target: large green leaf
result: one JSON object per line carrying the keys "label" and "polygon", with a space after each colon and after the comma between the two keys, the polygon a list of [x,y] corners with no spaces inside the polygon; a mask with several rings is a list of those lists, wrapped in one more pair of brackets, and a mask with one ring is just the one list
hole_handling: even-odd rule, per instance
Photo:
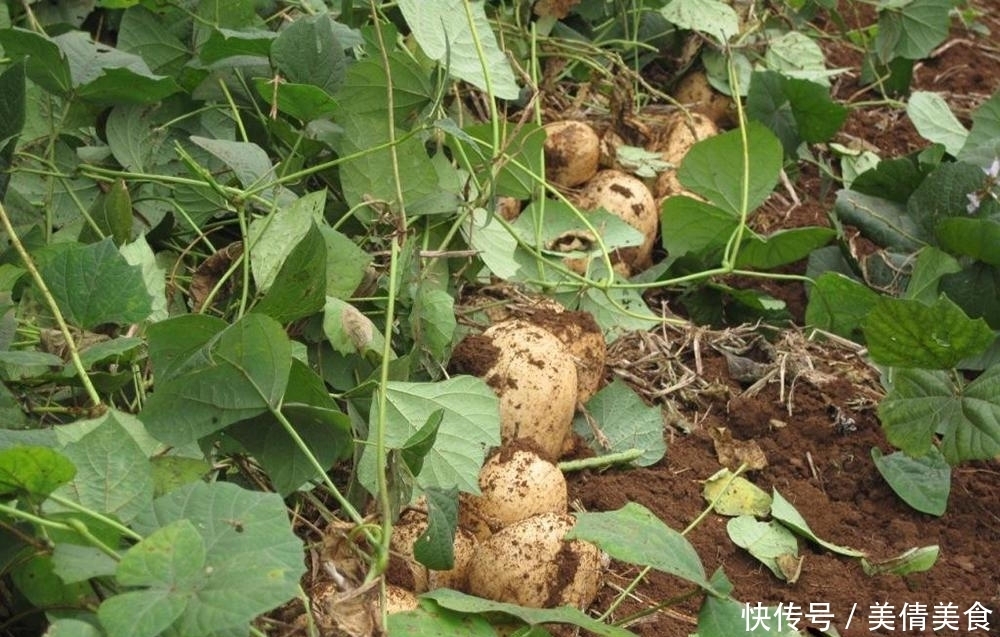
{"label": "large green leaf", "polygon": [[893,371],[890,390],[879,405],[878,413],[889,442],[911,455],[918,457],[929,452],[936,433],[941,436],[940,448],[946,460],[953,465],[972,459],[988,459],[1000,453],[1000,366],[992,366],[971,382],[963,386],[950,372],[919,369],[901,369]]}
{"label": "large green leaf", "polygon": [[[140,416],[152,434],[168,444],[179,445],[195,441],[233,423],[279,407],[287,385],[291,360],[291,344],[280,324],[264,314],[249,314],[224,330],[191,355],[180,371],[175,364],[173,375],[162,382],[158,381]],[[169,331],[165,328],[159,335],[166,335]]]}
{"label": "large green leaf", "polygon": [[[581,539],[595,544],[613,558],[638,565],[650,566],[659,570],[685,579],[710,592],[717,592],[707,578],[701,560],[694,548],[685,537],[662,522],[650,511],[639,504],[630,502],[620,509],[613,511],[575,514],[577,523],[567,534],[566,539]],[[628,533],[623,533],[622,529],[628,529]]]}
{"label": "large green leaf", "polygon": [[322,221],[326,195],[325,190],[319,190],[308,194],[281,208],[270,215],[253,221],[249,229],[250,261],[251,269],[257,289],[265,293],[269,290],[283,265],[297,245],[301,242],[315,224]]}
{"label": "large green leaf", "polygon": [[1000,252],[997,248],[1000,244],[1000,222],[992,219],[959,217],[954,217],[941,220],[937,227],[936,234],[942,248],[953,255],[965,255],[994,266],[1000,266]]}
{"label": "large green leaf", "polygon": [[130,265],[120,253],[110,237],[102,241],[91,245],[71,244],[58,244],[36,254],[36,261],[42,277],[67,321],[86,330],[105,323],[124,324],[141,322],[152,313],[152,300],[146,288],[140,268]]}
{"label": "large green leaf", "polygon": [[252,311],[268,315],[283,324],[314,314],[323,309],[326,296],[326,245],[322,235],[315,224],[311,224],[307,232],[291,251],[281,266],[268,292]]}
{"label": "large green leaf", "polygon": [[157,383],[161,383],[206,365],[208,360],[204,349],[216,335],[227,327],[227,323],[220,318],[198,314],[188,314],[169,319],[150,326],[147,333],[150,361],[152,365]]}
{"label": "large green leaf", "polygon": [[725,44],[739,32],[739,17],[734,8],[719,0],[670,0],[661,10],[662,15],[670,22],[681,28],[700,32],[709,35],[721,44]]}
{"label": "large green leaf", "polygon": [[686,196],[675,196],[667,199],[662,203],[661,222],[661,230],[663,246],[667,251],[669,261],[674,261],[686,255],[718,259],[739,223],[739,219],[728,211]]}
{"label": "large green leaf", "polygon": [[907,2],[882,3],[887,5],[880,9],[875,47],[882,61],[886,62],[898,57],[914,60],[925,58],[947,37],[950,23],[951,0],[912,0]]}
{"label": "large green leaf", "polygon": [[806,309],[805,321],[807,325],[825,330],[852,340],[860,341],[862,336],[861,327],[863,320],[879,299],[879,295],[864,284],[835,272],[825,272],[817,278],[809,290],[809,302]]}
{"label": "large green leaf", "polygon": [[[748,213],[756,209],[770,194],[777,182],[782,168],[783,154],[781,143],[772,132],[759,122],[751,122],[744,130],[735,130],[702,140],[695,144],[685,156],[677,173],[682,184],[720,208],[735,215],[740,215],[745,206]],[[746,189],[746,205],[742,196]],[[746,136],[746,147],[743,140],[744,132]]]}
{"label": "large green leaf", "polygon": [[[244,633],[254,618],[296,596],[299,590],[299,577],[305,573],[302,542],[292,531],[283,500],[277,494],[248,491],[230,483],[208,483],[198,482],[174,491],[156,500],[150,509],[135,520],[134,528],[152,544],[138,551],[134,561],[128,555],[119,568],[131,584],[145,586],[141,591],[184,600],[183,611],[170,625],[172,635],[209,635],[217,631],[241,629]],[[146,556],[147,550],[159,555],[152,559]],[[192,535],[191,528],[199,535],[200,543]]]}
{"label": "large green leaf", "polygon": [[[478,493],[478,474],[487,450],[500,444],[499,406],[496,395],[481,379],[469,376],[457,376],[447,380],[433,383],[392,382],[386,387],[385,444],[388,449],[400,449],[419,430],[424,426],[436,410],[444,410],[433,449],[425,457],[421,473],[417,477],[420,486],[448,489],[456,487],[465,492]],[[372,444],[365,447],[359,466],[359,474],[364,484],[374,491],[374,453]],[[370,422],[375,423],[379,417],[378,404],[376,400],[372,406]],[[373,423],[369,431],[376,431]]]}
{"label": "large green leaf", "polygon": [[879,299],[862,324],[872,360],[880,364],[896,367],[918,367],[928,369],[951,369],[963,359],[981,353],[993,342],[996,336],[983,319],[970,319],[953,301],[942,295],[930,306],[918,301],[885,297]]}
{"label": "large green leaf", "polygon": [[880,449],[873,447],[871,453],[874,464],[880,473],[896,494],[911,507],[922,512],[937,516],[943,515],[946,509],[951,485],[951,468],[938,448],[932,446],[927,454],[914,458],[902,452],[895,452],[887,456],[882,454]]}
{"label": "large green leaf", "polygon": [[182,41],[168,29],[164,21],[154,12],[143,6],[138,5],[129,8],[122,15],[117,37],[117,46],[121,51],[141,56],[152,72],[170,75],[178,73],[191,56],[191,53]]}
{"label": "large green leaf", "polygon": [[795,262],[805,258],[813,251],[829,243],[837,234],[833,228],[814,226],[780,229],[767,236],[752,236],[742,245],[735,266],[743,268],[770,269]]}
{"label": "large green leaf", "polygon": [[77,468],[76,474],[71,482],[59,489],[56,493],[89,509],[112,516],[124,523],[128,523],[137,515],[149,506],[153,498],[153,486],[152,471],[146,455],[118,420],[113,412],[106,415],[98,426],[74,443],[65,445],[61,451]]}
{"label": "large green leaf", "polygon": [[[322,380],[307,365],[296,359],[292,359],[288,387],[284,397],[281,410],[320,466],[328,469],[337,461],[350,456],[353,450],[353,439],[350,421],[326,390]],[[268,413],[233,425],[226,430],[248,450],[266,471],[275,489],[285,497],[311,481],[322,477],[290,435],[272,415]]]}
{"label": "large green leaf", "polygon": [[46,447],[26,446],[18,446],[0,450],[0,497],[15,494],[28,494],[41,500],[60,486],[72,480],[76,470],[72,462],[62,454]]}
{"label": "large green leaf", "polygon": [[750,116],[766,124],[781,140],[786,155],[793,157],[801,142],[824,142],[831,138],[840,128],[848,113],[847,108],[832,100],[828,88],[809,80],[792,78],[774,71],[760,71],[753,74],[747,97],[747,111]]}
{"label": "large green leaf", "polygon": [[[493,148],[492,139],[493,129],[489,123],[476,124],[454,131],[449,143],[462,151],[456,155],[464,169],[482,178],[496,170],[495,188],[497,196],[510,196],[519,199],[530,199],[539,185],[534,176],[543,175],[542,158],[545,136],[544,128],[533,124],[526,124],[502,133],[500,148]],[[446,119],[437,123],[442,128],[454,128],[458,126]],[[444,122],[449,122],[449,127],[444,126]]]}
{"label": "large green leaf", "polygon": [[923,138],[933,143],[941,143],[950,155],[957,156],[965,144],[970,132],[965,128],[953,113],[945,100],[939,94],[925,91],[915,91],[910,97],[906,109],[907,115]]}
{"label": "large green leaf", "polygon": [[846,224],[856,226],[866,236],[881,246],[907,252],[914,252],[926,244],[930,238],[930,233],[919,226],[917,222],[907,212],[906,208],[898,202],[849,190],[840,190],[837,195],[834,210],[839,219]]}
{"label": "large green leaf", "polygon": [[123,586],[148,587],[144,590],[125,592],[104,601],[97,612],[102,624],[111,634],[131,637],[153,637],[160,634],[181,615],[205,578],[206,549],[204,540],[190,520],[182,519],[158,529],[133,547],[124,555],[116,570],[117,579]]}
{"label": "large green leaf", "polygon": [[418,43],[428,56],[441,62],[454,77],[466,81],[482,90],[492,90],[494,96],[501,99],[513,100],[518,98],[520,91],[509,61],[498,45],[493,31],[487,18],[483,2],[464,0],[438,0],[434,2],[422,2],[418,0],[400,0],[399,6]]}
{"label": "large green leaf", "polygon": [[[513,616],[530,625],[553,623],[576,625],[599,637],[634,637],[634,633],[623,628],[596,620],[578,609],[567,606],[541,609],[529,608],[512,604],[487,600],[445,588],[440,588],[425,594],[421,597],[433,600],[443,608],[460,613],[490,614],[497,613]],[[443,615],[432,610],[418,610],[413,612],[391,615],[389,619],[390,633],[394,635],[451,635],[466,637],[488,637],[497,633],[491,626],[482,624],[477,618],[457,616],[453,613]]]}
{"label": "large green leaf", "polygon": [[617,379],[598,392],[588,402],[586,408],[609,446],[605,446],[596,439],[595,427],[582,414],[575,418],[573,428],[598,455],[635,449],[643,452],[633,463],[639,466],[649,466],[661,460],[667,450],[664,438],[664,419],[660,407],[646,405],[630,387]]}
{"label": "large green leaf", "polygon": [[69,66],[62,51],[53,41],[35,32],[15,27],[15,28],[0,30],[0,44],[3,48],[5,55],[16,60],[24,59],[27,76],[34,82],[49,92],[60,95],[68,94],[73,86]]}
{"label": "large green leaf", "polygon": [[65,55],[76,97],[100,104],[129,103],[152,103],[181,90],[172,78],[154,74],[141,57],[95,42],[87,32],[72,31],[50,38]]}
{"label": "large green leaf", "polygon": [[314,16],[303,15],[299,17],[281,31],[271,45],[270,53],[272,62],[283,75],[292,83],[317,86],[330,94],[335,92],[343,81],[346,70],[346,58],[343,45],[339,42],[334,32],[332,20],[329,13],[324,12]]}

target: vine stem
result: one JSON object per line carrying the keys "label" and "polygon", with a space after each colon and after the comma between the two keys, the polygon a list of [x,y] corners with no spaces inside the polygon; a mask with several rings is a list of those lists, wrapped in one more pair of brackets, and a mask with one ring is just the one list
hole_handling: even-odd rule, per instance
{"label": "vine stem", "polygon": [[68,325],[65,320],[54,298],[28,252],[14,230],[4,206],[0,203],[0,221],[11,242],[53,314],[55,320],[65,340],[74,367],[93,405],[93,409],[98,412],[103,411],[104,406],[98,393],[87,373],[79,354],[79,350]]}

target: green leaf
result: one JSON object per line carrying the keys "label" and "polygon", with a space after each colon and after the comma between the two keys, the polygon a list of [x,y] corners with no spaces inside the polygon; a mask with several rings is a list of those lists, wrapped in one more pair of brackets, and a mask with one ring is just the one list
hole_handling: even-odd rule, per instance
{"label": "green leaf", "polygon": [[67,321],[79,327],[89,330],[104,323],[125,324],[141,322],[150,316],[152,309],[152,300],[146,288],[140,268],[129,265],[109,237],[100,242],[88,245],[74,244],[61,244],[45,250],[35,256],[39,271]]}
{"label": "green leaf", "polygon": [[428,525],[425,531],[413,544],[414,558],[429,569],[444,571],[454,567],[454,546],[455,532],[458,522],[458,490],[428,489],[424,491],[427,498],[428,510]]}
{"label": "green leaf", "polygon": [[[494,637],[498,634],[485,618],[474,615],[468,615],[448,609],[433,603],[423,603],[415,610],[389,614],[387,621],[387,634],[402,635],[409,637],[436,637],[440,635],[447,635],[457,637]],[[470,600],[485,601],[447,589],[438,589],[433,592],[455,593]],[[475,608],[468,612],[475,613]]]}
{"label": "green leaf", "polygon": [[877,447],[872,447],[871,454],[876,468],[896,494],[911,507],[921,512],[940,517],[946,510],[951,484],[951,468],[938,448],[932,447],[925,455],[914,458],[902,452],[895,452],[885,457]]}
{"label": "green leaf", "polygon": [[154,74],[141,57],[95,42],[87,32],[71,31],[51,38],[65,55],[74,90],[74,96],[98,104],[137,103],[150,103],[158,101],[181,90],[172,78]]}
{"label": "green leaf", "polygon": [[[975,165],[962,162],[947,162],[939,165],[928,175],[914,191],[907,204],[907,214],[920,226],[923,238],[933,238],[937,228],[944,219],[961,216],[966,218],[969,201],[967,195],[983,188],[985,176],[981,168]],[[982,218],[1000,213],[1000,204],[986,197],[977,214]]]}
{"label": "green leaf", "polygon": [[200,314],[194,314],[175,317],[150,326],[147,333],[150,361],[159,384],[204,365],[207,361],[202,350],[213,338],[227,327],[227,323],[219,318]]}
{"label": "green leaf", "polygon": [[650,466],[661,460],[667,450],[663,432],[664,426],[663,416],[659,407],[646,405],[630,387],[617,378],[587,401],[586,409],[603,435],[602,439],[610,443],[610,447],[605,447],[596,439],[595,430],[581,414],[576,417],[573,424],[574,431],[583,438],[597,455],[637,449],[644,453],[632,462],[639,466]]}
{"label": "green leaf", "polygon": [[898,57],[914,60],[924,59],[947,37],[950,23],[951,0],[914,0],[879,10],[879,16],[875,47],[881,60],[886,62]]}
{"label": "green leaf", "polygon": [[778,521],[797,534],[832,552],[849,557],[864,557],[865,553],[851,548],[840,546],[818,538],[801,515],[777,490],[773,488],[771,514],[773,519]]}
{"label": "green leaf", "polygon": [[222,139],[215,139],[193,135],[190,140],[225,163],[233,172],[242,185],[246,188],[254,186],[259,186],[274,179],[273,167],[267,153],[257,144],[250,142],[241,142]]}
{"label": "green leaf", "polygon": [[[666,573],[678,576],[712,593],[717,592],[708,580],[697,552],[685,537],[662,522],[649,510],[637,503],[630,502],[616,511],[574,514],[578,522],[566,535],[566,539],[581,539],[595,544],[613,558],[638,565],[649,566]],[[629,533],[622,533],[622,529],[628,529]]]}
{"label": "green leaf", "polygon": [[168,75],[177,75],[191,56],[191,52],[179,38],[167,28],[167,24],[154,12],[143,6],[136,4],[122,14],[118,32],[116,46],[122,51],[140,56],[153,72]]}
{"label": "green leaf", "polygon": [[364,280],[368,266],[372,260],[372,256],[362,249],[347,236],[327,226],[319,226],[326,245],[326,295],[340,299],[349,299]]}
{"label": "green leaf", "polygon": [[99,231],[100,236],[89,223],[84,226],[80,236],[80,242],[85,243],[95,242],[105,237],[111,237],[115,244],[120,246],[130,240],[132,229],[132,204],[128,189],[123,179],[119,179],[112,184],[108,191],[96,200],[89,212]]}
{"label": "green leaf", "polygon": [[[373,115],[346,113],[338,120],[344,130],[336,149],[342,157],[351,157],[340,165],[341,183],[347,200],[352,206],[375,200],[389,202],[394,208],[405,202],[408,211],[430,213],[454,211],[454,206],[439,206],[434,203],[440,194],[437,174],[422,140],[416,136],[403,136],[399,128],[394,131],[390,130],[386,111]],[[392,141],[396,142],[394,147],[373,148]],[[430,207],[421,209],[421,203],[431,201]],[[401,192],[397,192],[397,179]],[[402,203],[398,198],[402,193]]]}
{"label": "green leaf", "polygon": [[961,271],[961,266],[953,256],[931,246],[922,249],[918,254],[903,298],[919,301],[927,305],[933,304],[940,295],[939,284],[944,275]]}
{"label": "green leaf", "polygon": [[957,156],[964,146],[969,135],[969,131],[965,128],[953,113],[947,103],[939,94],[926,91],[915,91],[910,97],[906,109],[907,114],[922,137],[930,142],[942,144],[951,156]]}
{"label": "green leaf", "polygon": [[578,309],[592,314],[609,343],[623,333],[635,330],[645,331],[661,323],[660,317],[653,313],[646,304],[639,289],[633,288],[610,287],[607,291],[592,287],[587,289],[585,295],[580,299]]}
{"label": "green leaf", "polygon": [[737,216],[741,215],[744,184],[744,169],[748,172],[746,212],[752,212],[768,197],[776,184],[782,167],[783,154],[780,141],[764,125],[752,121],[746,128],[747,146],[744,152],[741,130],[729,131],[700,141],[693,146],[683,159],[677,173],[682,184],[720,208]]}
{"label": "green leaf", "polygon": [[110,556],[93,546],[84,546],[65,541],[55,543],[52,553],[53,572],[66,584],[72,584],[99,577],[109,577],[114,575],[118,562]]}
{"label": "green leaf", "polygon": [[805,80],[817,86],[825,87],[829,85],[829,78],[841,73],[844,69],[827,69],[825,55],[817,40],[809,35],[800,31],[789,30],[772,37],[769,30],[768,46],[763,58],[768,70],[777,72],[782,76],[790,79]]}
{"label": "green leaf", "polygon": [[760,71],[753,74],[747,97],[747,111],[749,116],[762,122],[780,139],[786,155],[794,157],[798,147],[803,142],[826,142],[840,129],[848,113],[847,108],[832,100],[828,89],[813,81],[791,78],[773,71]]}
{"label": "green leaf", "polygon": [[175,489],[202,479],[212,471],[212,465],[203,458],[192,458],[168,455],[150,458],[154,487],[154,496],[159,497]]}
{"label": "green leaf", "polygon": [[56,489],[72,480],[76,472],[75,465],[64,455],[48,447],[18,446],[0,451],[0,496],[27,494],[39,500],[43,499]]}
{"label": "green leaf", "polygon": [[771,269],[798,261],[805,258],[813,251],[829,243],[837,234],[833,228],[810,226],[777,230],[766,237],[750,236],[742,246],[736,260],[736,268]]}
{"label": "green leaf", "polygon": [[739,33],[739,18],[735,10],[730,6],[718,0],[671,0],[660,11],[667,21],[684,29],[697,31],[712,36],[718,43],[725,44],[731,38]]}
{"label": "green leaf", "polygon": [[[519,199],[531,199],[539,184],[534,176],[544,174],[542,166],[542,153],[546,135],[543,127],[530,123],[502,133],[501,148],[493,148],[492,140],[493,130],[489,123],[470,125],[461,130],[450,120],[438,121],[438,126],[453,134],[449,136],[449,144],[461,151],[455,154],[463,169],[475,175],[486,175],[497,169],[494,185],[497,196],[509,196]],[[502,154],[507,161],[499,160]]]}
{"label": "green leaf", "polygon": [[904,204],[924,179],[927,171],[922,170],[917,160],[911,157],[903,157],[881,160],[875,167],[862,173],[852,182],[851,189],[865,195],[886,199],[897,203]]}
{"label": "green leaf", "polygon": [[993,266],[1000,266],[1000,251],[996,250],[1000,242],[1000,223],[994,219],[958,217],[954,217],[941,220],[936,229],[937,238],[942,248],[952,254],[968,256]]}
{"label": "green leaf", "polygon": [[941,451],[947,461],[953,465],[969,460],[991,458],[1000,452],[1000,366],[989,368],[973,381],[963,386],[948,372],[934,370],[912,369],[893,370],[890,390],[879,405],[878,414],[889,442],[912,456],[918,457],[930,452],[936,433],[941,436]]}
{"label": "green leaf", "polygon": [[[194,546],[194,554],[188,557],[175,549],[163,549],[177,553],[159,569],[142,570],[142,565],[127,571],[134,580],[156,586],[143,592],[160,592],[187,600],[183,612],[170,626],[172,634],[191,635],[211,634],[217,631],[241,629],[244,633],[252,619],[296,596],[299,590],[298,580],[305,572],[302,541],[292,531],[283,500],[278,494],[247,491],[233,484],[220,482],[210,484],[198,482],[174,491],[156,500],[150,510],[134,522],[134,530],[147,537],[165,527],[184,530],[175,532],[184,537],[184,546]],[[204,558],[199,560],[197,546],[187,524],[200,535]],[[176,570],[168,570],[171,563]]]}
{"label": "green leaf", "polygon": [[206,559],[206,548],[204,540],[190,520],[180,519],[157,529],[127,551],[118,564],[116,575],[120,584],[127,586],[138,586],[159,587],[165,589],[178,588],[180,592],[202,577]]}
{"label": "green leaf", "polygon": [[323,309],[326,297],[326,245],[322,235],[315,224],[311,224],[305,236],[297,243],[283,263],[268,292],[260,302],[254,306],[253,311],[266,314],[283,324],[314,314]]}
{"label": "green leaf", "polygon": [[865,574],[871,576],[883,574],[906,575],[912,573],[927,571],[935,564],[939,555],[939,545],[933,545],[910,549],[902,554],[886,560],[878,561],[871,561],[865,558],[860,561]]}
{"label": "green leaf", "polygon": [[228,58],[237,58],[254,57],[265,58],[269,56],[272,44],[278,35],[272,31],[261,29],[237,30],[225,28],[212,29],[198,54],[198,59],[206,64],[211,65]]}
{"label": "green leaf", "polygon": [[881,246],[905,252],[914,252],[925,245],[930,237],[908,213],[906,207],[897,202],[848,190],[840,190],[837,195],[834,210],[838,218],[844,223],[858,227],[865,236]]}
{"label": "green leaf", "polygon": [[739,225],[739,218],[727,211],[686,196],[675,196],[667,199],[662,203],[661,224],[663,246],[667,251],[669,260],[674,261],[686,255],[708,258],[715,256],[720,257],[728,241]]}
{"label": "green leaf", "polygon": [[273,107],[304,122],[331,117],[337,110],[338,106],[336,101],[325,91],[317,86],[282,82],[269,79],[258,78],[253,81],[259,95],[263,98]]}
{"label": "green leaf", "polygon": [[809,290],[809,301],[806,309],[805,322],[809,326],[819,328],[849,339],[860,341],[863,335],[861,328],[865,318],[881,297],[864,284],[835,272],[826,272],[817,278]]}
{"label": "green leaf", "polygon": [[272,63],[292,83],[317,86],[332,95],[343,81],[346,71],[346,58],[343,47],[336,38],[333,27],[333,21],[328,13],[322,13],[313,16],[303,15],[281,30],[271,46],[270,52]]}
{"label": "green leaf", "polygon": [[162,587],[150,590],[125,592],[105,600],[98,609],[98,616],[104,629],[110,634],[119,635],[123,637],[154,637],[161,634],[182,615],[187,604],[182,590],[174,594]]}
{"label": "green leaf", "polygon": [[148,318],[152,322],[161,321],[169,316],[166,294],[166,270],[157,262],[155,254],[148,244],[144,235],[140,235],[135,240],[120,247],[119,251],[128,264],[140,269],[146,290],[150,297],[152,310]]}
{"label": "green leaf", "polygon": [[0,44],[3,48],[5,55],[15,60],[24,60],[25,68],[28,78],[49,92],[58,95],[67,95],[73,87],[69,66],[62,51],[53,41],[35,32],[15,27],[15,28],[0,30]]}
{"label": "green leaf", "polygon": [[787,529],[776,521],[762,522],[749,515],[743,515],[730,519],[727,525],[727,534],[734,544],[747,550],[752,556],[770,569],[774,575],[780,579],[794,582],[799,573],[789,573],[779,562],[779,558],[785,557],[798,558],[798,543],[796,537]]}
{"label": "green leaf", "polygon": [[457,326],[454,308],[454,296],[447,291],[425,284],[420,287],[410,320],[417,319],[414,328],[414,342],[426,349],[431,356],[439,360],[446,359],[449,349],[452,344]]}
{"label": "green leaf", "polygon": [[[415,478],[422,487],[447,489],[455,487],[464,492],[478,493],[478,474],[488,448],[500,444],[499,406],[495,393],[479,378],[468,376],[457,376],[447,380],[433,383],[390,382],[386,388],[386,407],[385,446],[390,449],[400,449],[426,424],[435,411],[440,410],[444,413],[433,449],[425,457],[422,472]],[[365,446],[358,469],[363,484],[374,492],[374,454],[370,444]],[[378,402],[372,404],[370,422],[374,423],[379,416]]]}
{"label": "green leaf", "polygon": [[[146,455],[118,420],[114,412],[109,412],[102,420],[99,425],[74,443],[65,446],[61,452],[78,468],[73,480],[59,489],[56,493],[91,510],[110,515],[127,524],[137,515],[148,507],[153,498],[153,485],[152,472]],[[59,506],[53,505],[50,510],[61,510]]]}
{"label": "green leaf", "polygon": [[[534,609],[507,603],[486,600],[449,589],[442,588],[423,594],[422,598],[432,600],[444,608],[463,613],[483,614],[488,613],[501,613],[515,617],[530,625],[554,623],[568,624],[578,626],[599,637],[634,637],[634,633],[622,628],[596,620],[578,609],[566,606],[549,609]],[[423,633],[408,632],[405,628],[397,633],[393,628],[398,626],[407,628],[408,612],[390,616],[390,634],[415,635]],[[490,627],[486,627],[492,632],[486,633],[471,632],[467,633],[440,629],[432,634],[464,635],[488,637],[496,632]],[[451,623],[459,628],[471,618],[465,618],[464,622],[460,623],[451,618]],[[428,630],[434,630],[436,625],[428,623]],[[400,623],[393,623],[398,616]]]}
{"label": "green leaf", "polygon": [[267,217],[254,220],[249,227],[250,264],[256,286],[261,292],[266,292],[270,289],[283,265],[296,247],[315,226],[322,221],[326,195],[325,189],[310,193],[279,209]]}
{"label": "green leaf", "polygon": [[[336,402],[329,394],[321,378],[304,363],[293,357],[288,382],[281,410],[294,430],[322,468],[329,469],[338,461],[350,457],[354,446],[350,418],[339,409]],[[283,496],[288,496],[309,483],[322,477],[293,438],[269,412],[260,416],[232,425],[225,431],[241,443],[267,473],[274,488]]]}
{"label": "green leaf", "polygon": [[871,358],[879,364],[896,367],[917,367],[931,369],[949,369],[955,367],[962,359],[976,355],[986,349],[996,339],[994,334],[983,319],[970,319],[954,302],[942,295],[931,306],[912,300],[881,297],[863,322],[863,327]]}
{"label": "green leaf", "polygon": [[[291,360],[291,347],[287,336],[280,324],[263,314],[248,314],[215,336],[204,346],[195,352],[181,369],[175,369],[175,375],[157,383],[140,416],[152,434],[163,441],[176,446],[195,441],[233,423],[279,407],[287,385]],[[161,337],[167,334],[165,330],[159,333]]]}
{"label": "green leaf", "polygon": [[940,292],[955,301],[971,317],[982,317],[994,329],[1000,329],[1000,268],[978,262],[974,262],[955,273],[941,276]]}
{"label": "green leaf", "polygon": [[401,0],[398,5],[407,23],[424,52],[432,59],[439,61],[455,78],[466,81],[482,90],[490,90],[495,98],[513,100],[519,98],[520,90],[507,57],[498,45],[485,11],[484,3],[461,0],[440,0],[430,3],[413,0]]}
{"label": "green leaf", "polygon": [[[747,604],[731,598],[706,596],[698,615],[698,628],[697,637],[730,637],[737,635],[780,637],[801,637],[802,633],[789,627],[781,622],[780,607],[768,607],[759,602],[750,603],[750,608],[762,621],[755,626],[753,621],[748,621]],[[748,631],[748,626],[754,626]]]}
{"label": "green leaf", "polygon": [[423,461],[434,445],[444,413],[443,408],[432,412],[424,426],[417,431],[399,448],[400,456],[406,465],[411,474],[415,476],[421,472],[423,465]]}

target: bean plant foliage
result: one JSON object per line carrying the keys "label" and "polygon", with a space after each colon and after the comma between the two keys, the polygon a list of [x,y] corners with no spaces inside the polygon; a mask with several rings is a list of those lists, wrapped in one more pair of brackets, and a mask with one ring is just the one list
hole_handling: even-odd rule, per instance
{"label": "bean plant foliage", "polygon": [[[479,468],[501,436],[497,397],[482,379],[446,373],[450,351],[465,333],[454,307],[461,287],[500,278],[593,314],[608,339],[664,321],[643,301],[643,290],[662,287],[678,293],[694,321],[782,320],[784,307],[764,292],[730,289],[719,276],[771,270],[809,257],[810,324],[866,344],[890,391],[879,411],[889,439],[903,451],[874,460],[909,504],[941,515],[950,465],[1000,454],[998,258],[998,99],[980,108],[971,131],[946,116],[932,95],[913,96],[910,115],[932,145],[918,156],[885,159],[841,190],[831,228],[802,228],[758,235],[747,223],[800,153],[835,134],[847,113],[829,97],[829,75],[817,43],[793,29],[750,20],[717,0],[657,0],[630,3],[625,21],[605,2],[581,1],[571,21],[517,2],[280,2],[241,0],[87,0],[69,3],[28,2],[0,7],[0,219],[6,240],[0,259],[0,565],[25,625],[62,636],[265,635],[268,612],[304,594],[308,546],[292,524],[303,505],[352,524],[365,556],[364,584],[377,583],[387,565],[390,530],[403,505],[425,494],[431,522],[417,557],[437,569],[450,567],[458,492],[477,493]],[[680,50],[693,33],[713,87],[743,100],[737,127],[694,146],[677,173],[688,194],[666,199],[659,212],[666,257],[630,282],[614,270],[609,255],[643,240],[634,229],[603,210],[585,216],[545,182],[542,122],[536,107],[541,55],[560,56],[584,46],[563,71],[568,82],[646,65],[660,46]],[[699,635],[734,635],[742,610],[723,571],[708,574],[687,538],[635,503],[617,511],[580,514],[573,535],[595,543],[614,558],[678,575],[704,596]],[[529,609],[442,589],[424,595],[419,609],[388,618],[392,634],[494,634],[488,620],[574,624],[600,636],[632,633],[573,608]],[[870,46],[870,72],[905,91],[908,70],[947,34],[948,0],[886,3]],[[623,383],[615,381],[594,397],[590,406],[617,451],[636,447],[635,465],[655,464],[663,455],[662,418]],[[873,267],[861,269],[838,249],[838,222],[870,233],[888,263],[915,263],[899,289],[888,290]],[[554,238],[600,228],[584,274],[567,267]],[[494,213],[498,196],[531,201],[514,223]],[[788,15],[799,18],[827,2],[787,2]],[[793,510],[782,518],[791,531],[817,540]],[[581,416],[575,427],[585,438],[593,431]]]}

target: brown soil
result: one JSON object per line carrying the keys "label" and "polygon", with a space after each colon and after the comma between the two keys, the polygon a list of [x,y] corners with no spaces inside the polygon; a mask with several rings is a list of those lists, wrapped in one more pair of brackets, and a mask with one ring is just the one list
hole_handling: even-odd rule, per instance
{"label": "brown soil", "polygon": [[[785,584],[726,536],[726,518],[711,513],[687,534],[709,574],[721,567],[735,587],[734,598],[753,604],[829,604],[840,635],[887,634],[969,634],[962,615],[958,631],[932,632],[930,617],[937,604],[953,603],[960,614],[977,602],[992,610],[990,634],[1000,634],[1000,571],[995,562],[1000,545],[1000,462],[969,463],[954,469],[947,513],[939,518],[920,513],[905,505],[884,482],[871,460],[871,449],[892,452],[881,431],[875,409],[880,390],[877,375],[854,349],[833,343],[810,343],[794,330],[772,338],[787,368],[784,382],[777,374],[750,393],[748,383],[732,379],[726,360],[710,343],[723,335],[701,331],[666,331],[612,347],[609,377],[618,375],[651,397],[655,388],[677,383],[671,372],[678,365],[697,371],[697,382],[659,397],[668,421],[683,424],[670,429],[667,458],[651,468],[578,473],[570,477],[570,496],[582,509],[605,512],[635,501],[649,508],[674,529],[683,530],[706,508],[701,482],[720,469],[710,432],[725,427],[736,440],[754,440],[764,449],[769,465],[747,476],[765,491],[776,489],[799,511],[819,538],[868,552],[875,559],[892,557],[916,546],[940,545],[940,557],[931,571],[907,576],[867,576],[856,559],[839,556],[801,539],[800,552],[805,557],[797,583]],[[1000,51],[991,39],[959,27],[948,42],[915,68],[914,88],[941,92],[966,124],[968,112],[1000,88]],[[805,166],[791,190],[780,187],[754,222],[761,228],[826,225],[836,190],[812,166]],[[926,146],[899,108],[865,106],[854,108],[837,141],[873,148],[883,157],[901,156]],[[660,637],[685,636],[695,632],[700,597],[653,613],[629,627],[638,634]],[[618,620],[690,591],[691,584],[653,571],[612,615]],[[641,570],[634,566],[616,563],[594,609],[603,612]],[[848,72],[834,84],[836,98],[854,103],[880,99],[878,95],[861,89],[856,72]],[[802,285],[769,283],[766,290],[787,302],[793,316],[800,324],[806,300]],[[828,45],[828,66],[859,69],[862,55],[831,38]],[[903,631],[899,614],[904,604],[926,603],[928,630]],[[872,604],[889,604],[895,613],[895,630],[869,630],[868,617]],[[995,34],[1000,33],[1000,15],[992,3],[983,0],[976,5],[987,13],[979,19]],[[760,279],[732,283],[760,287]],[[803,273],[804,263],[787,271]],[[845,426],[844,415],[854,420],[854,426]],[[855,607],[851,627],[844,625]]]}

